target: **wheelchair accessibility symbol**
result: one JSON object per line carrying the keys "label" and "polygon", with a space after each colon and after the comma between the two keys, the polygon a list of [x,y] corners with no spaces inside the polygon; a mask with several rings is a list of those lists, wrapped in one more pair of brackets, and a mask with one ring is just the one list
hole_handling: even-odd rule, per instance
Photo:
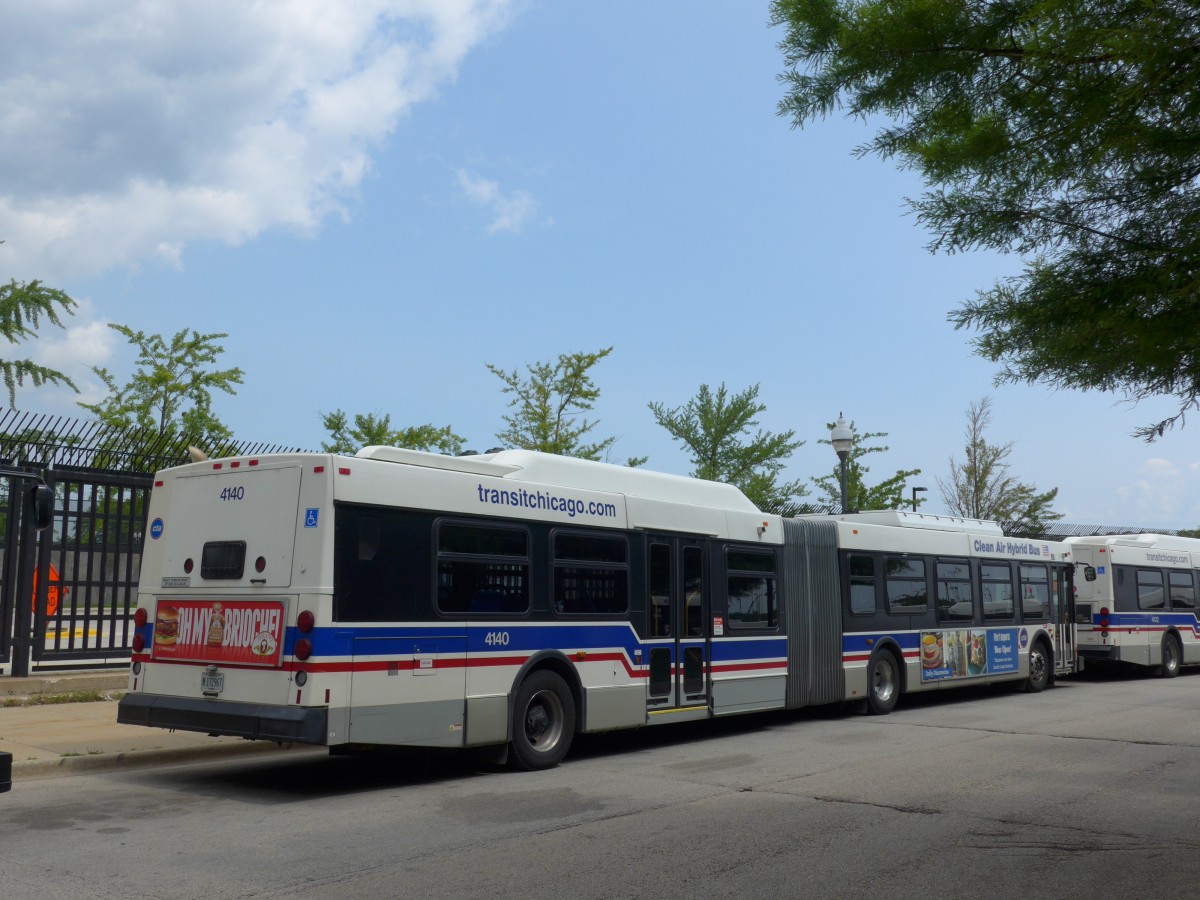
{"label": "wheelchair accessibility symbol", "polygon": [[319,510],[318,508],[306,508],[304,527],[307,528],[313,528],[317,527]]}

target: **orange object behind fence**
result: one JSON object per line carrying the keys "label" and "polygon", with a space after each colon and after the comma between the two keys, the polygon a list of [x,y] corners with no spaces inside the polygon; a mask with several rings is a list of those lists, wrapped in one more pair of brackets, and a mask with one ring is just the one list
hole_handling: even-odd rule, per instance
{"label": "orange object behind fence", "polygon": [[[60,590],[64,598],[68,592],[70,588],[60,587],[61,583],[60,574],[52,563],[49,567],[49,584],[47,589],[46,616],[51,617],[56,614],[59,606]],[[35,568],[33,579],[33,595],[31,604],[36,615],[36,604],[38,589],[38,572]]]}

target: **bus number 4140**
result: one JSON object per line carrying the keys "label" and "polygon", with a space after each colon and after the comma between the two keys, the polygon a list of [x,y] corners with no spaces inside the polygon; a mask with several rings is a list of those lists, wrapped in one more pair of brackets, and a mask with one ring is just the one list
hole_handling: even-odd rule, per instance
{"label": "bus number 4140", "polygon": [[510,634],[505,631],[495,631],[487,633],[484,639],[485,645],[492,646],[508,646],[510,641]]}

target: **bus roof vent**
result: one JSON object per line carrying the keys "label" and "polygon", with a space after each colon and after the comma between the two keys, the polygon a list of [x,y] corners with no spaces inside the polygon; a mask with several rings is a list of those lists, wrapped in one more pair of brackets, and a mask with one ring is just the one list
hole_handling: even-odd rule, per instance
{"label": "bus roof vent", "polygon": [[502,477],[515,471],[520,467],[493,461],[489,458],[481,455],[465,456],[449,456],[402,448],[375,445],[362,448],[355,454],[357,458],[371,459],[407,465]]}
{"label": "bus roof vent", "polygon": [[961,517],[908,512],[897,510],[877,510],[845,514],[836,516],[837,521],[876,525],[884,525],[981,534],[1002,534],[1003,530],[1000,525],[992,521]]}

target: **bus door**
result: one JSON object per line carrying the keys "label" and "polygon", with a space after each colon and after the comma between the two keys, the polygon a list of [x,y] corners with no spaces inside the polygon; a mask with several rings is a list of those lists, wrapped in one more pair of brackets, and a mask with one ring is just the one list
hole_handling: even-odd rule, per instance
{"label": "bus door", "polygon": [[648,646],[647,706],[650,711],[701,707],[707,710],[709,689],[709,667],[710,651],[706,627],[709,617],[709,593],[705,578],[704,547],[702,541],[677,537],[651,536],[648,540]]}
{"label": "bus door", "polygon": [[1055,674],[1068,674],[1076,670],[1076,655],[1074,595],[1071,567],[1059,566],[1051,566],[1051,618],[1054,635]]}

